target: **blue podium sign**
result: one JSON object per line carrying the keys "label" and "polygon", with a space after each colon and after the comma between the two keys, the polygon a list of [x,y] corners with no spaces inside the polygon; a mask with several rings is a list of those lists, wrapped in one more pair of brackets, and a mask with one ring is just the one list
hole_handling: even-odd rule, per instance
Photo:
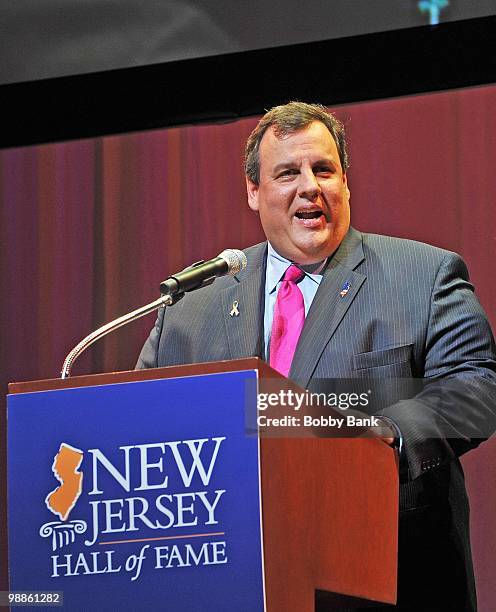
{"label": "blue podium sign", "polygon": [[256,371],[247,371],[16,394],[8,397],[8,492],[10,589],[28,591],[62,591],[66,610],[145,610],[221,612],[230,611],[262,612],[265,608],[262,548],[259,453],[258,438],[245,435],[245,401],[256,403]]}

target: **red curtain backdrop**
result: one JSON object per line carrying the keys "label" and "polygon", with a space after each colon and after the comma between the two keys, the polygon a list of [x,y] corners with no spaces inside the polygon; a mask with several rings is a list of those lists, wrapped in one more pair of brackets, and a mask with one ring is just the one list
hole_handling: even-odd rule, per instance
{"label": "red curtain backdrop", "polygon": [[[222,125],[196,126],[0,151],[0,235],[1,331],[0,354],[2,393],[6,392],[6,381],[57,377],[66,353],[84,336],[103,323],[157,297],[159,284],[167,275],[201,258],[211,258],[227,247],[242,248],[264,239],[256,216],[247,208],[242,167],[243,146],[256,122],[255,118]],[[496,321],[496,289],[493,259],[496,248],[496,172],[496,86],[345,106],[334,110],[347,126],[351,157],[349,176],[353,225],[361,230],[417,239],[457,251],[466,259],[480,299],[495,327]],[[496,610],[495,572],[496,445],[493,440],[464,460],[472,502],[472,533],[481,612]],[[152,314],[96,344],[74,365],[74,375],[133,368],[142,344],[155,319]],[[2,426],[2,445],[5,449],[5,430]]]}

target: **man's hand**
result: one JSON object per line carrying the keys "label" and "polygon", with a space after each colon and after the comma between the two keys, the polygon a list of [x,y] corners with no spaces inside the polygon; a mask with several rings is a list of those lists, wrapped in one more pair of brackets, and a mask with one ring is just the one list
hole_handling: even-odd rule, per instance
{"label": "man's hand", "polygon": [[372,429],[377,436],[379,438],[388,445],[393,447],[397,438],[396,432],[389,422],[385,419],[377,415],[376,418],[379,422],[379,426],[372,428]]}

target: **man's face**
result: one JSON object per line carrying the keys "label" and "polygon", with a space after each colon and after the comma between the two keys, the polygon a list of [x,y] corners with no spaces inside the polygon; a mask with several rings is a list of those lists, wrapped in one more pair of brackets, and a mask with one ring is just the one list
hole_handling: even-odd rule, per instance
{"label": "man's face", "polygon": [[271,127],[265,133],[259,147],[260,177],[258,186],[247,178],[248,203],[251,209],[259,213],[263,229],[267,238],[278,253],[291,261],[304,265],[316,263],[325,259],[336,250],[348,230],[350,222],[349,193],[346,176],[342,169],[336,144],[331,134],[322,122],[315,121],[305,128],[281,138],[276,137]]}

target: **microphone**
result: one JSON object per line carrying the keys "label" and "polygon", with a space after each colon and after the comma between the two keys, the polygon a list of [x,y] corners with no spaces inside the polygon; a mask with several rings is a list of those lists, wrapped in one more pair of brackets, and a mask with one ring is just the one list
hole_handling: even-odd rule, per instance
{"label": "microphone", "polygon": [[197,289],[211,283],[217,278],[228,274],[235,275],[246,267],[247,263],[247,259],[245,255],[242,251],[235,249],[226,249],[215,258],[208,261],[201,260],[197,262],[180,272],[172,275],[160,284],[160,291],[162,295],[168,295],[173,296]]}
{"label": "microphone", "polygon": [[247,266],[247,258],[242,251],[234,249],[226,249],[217,257],[208,261],[199,261],[182,271],[170,277],[160,284],[160,289],[162,294],[160,298],[150,303],[120,317],[102,326],[87,336],[74,347],[67,356],[62,367],[61,379],[68,378],[73,364],[80,354],[92,344],[109,333],[157,309],[172,305],[180,299],[184,292],[190,291],[212,283],[218,277],[228,274],[235,275]]}

